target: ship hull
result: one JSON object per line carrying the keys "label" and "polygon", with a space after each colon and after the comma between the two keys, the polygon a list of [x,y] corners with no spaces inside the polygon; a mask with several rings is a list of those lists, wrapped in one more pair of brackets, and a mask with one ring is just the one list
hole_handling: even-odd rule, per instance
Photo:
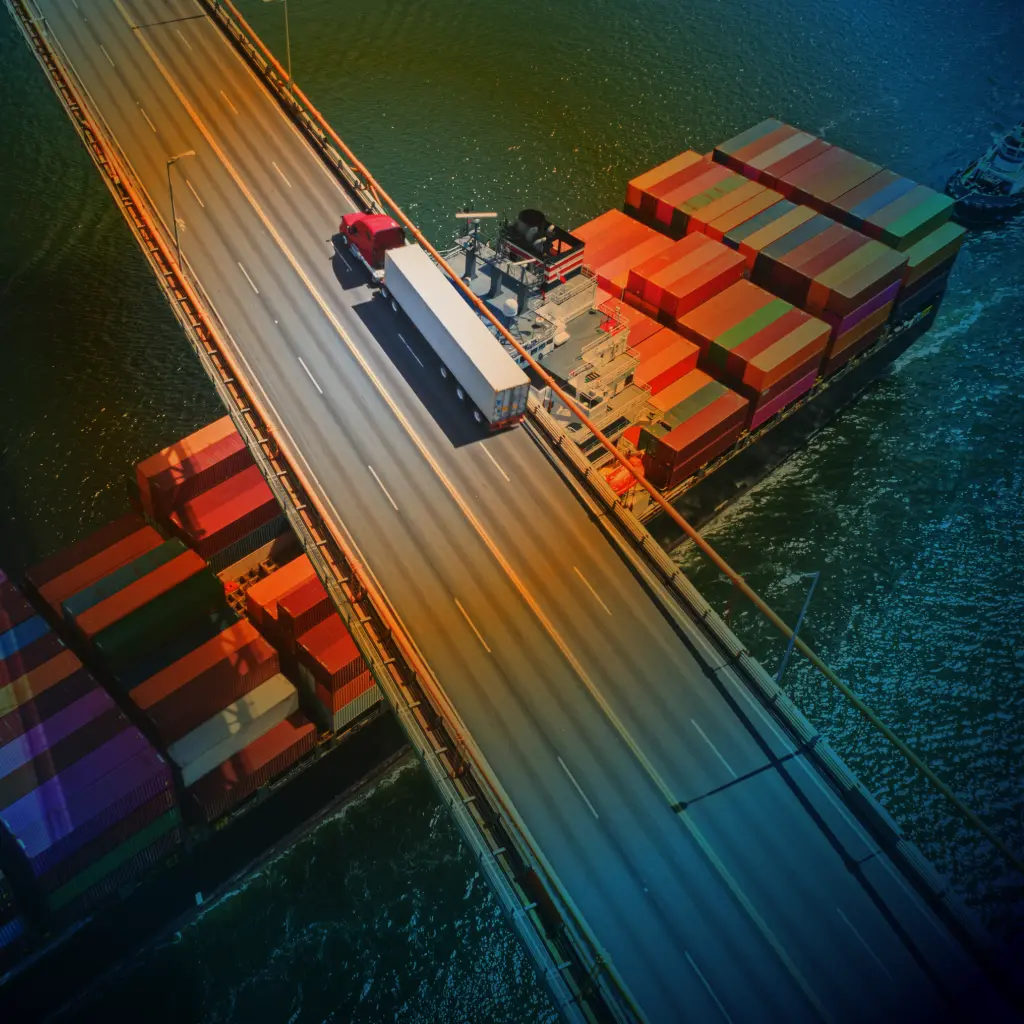
{"label": "ship hull", "polygon": [[954,216],[957,221],[968,226],[978,226],[1001,223],[1024,211],[1024,193],[1008,196],[996,196],[972,191],[968,183],[965,179],[967,172],[958,172],[951,177],[946,187],[946,193],[955,200]]}
{"label": "ship hull", "polygon": [[[932,326],[940,305],[937,301],[923,319],[897,334],[866,356],[833,384],[820,392],[793,413],[755,439],[746,447],[671,499],[671,503],[691,525],[698,528],[706,524],[725,508],[778,468],[882,375],[896,359]],[[669,550],[682,541],[683,533],[660,511],[645,520],[647,527],[662,546]]]}

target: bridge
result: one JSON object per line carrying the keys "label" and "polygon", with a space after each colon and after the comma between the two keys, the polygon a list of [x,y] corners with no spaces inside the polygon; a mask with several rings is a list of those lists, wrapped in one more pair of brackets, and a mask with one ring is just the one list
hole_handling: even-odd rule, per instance
{"label": "bridge", "polygon": [[[623,534],[559,453],[536,408],[527,427],[481,439],[458,415],[424,340],[372,291],[360,269],[334,257],[330,238],[342,214],[379,201],[334,145],[230,7],[188,0],[8,0],[108,179],[188,332],[207,341],[206,362],[277,487],[293,479],[291,515],[323,572],[328,541],[309,526],[308,501],[359,578],[331,582],[344,614],[365,624],[352,594],[374,597],[384,632],[394,632],[433,706],[429,717],[414,713],[419,700],[392,680],[385,689],[567,1020],[752,1022],[936,1020],[954,1016],[960,1000],[990,992],[965,923],[905,840],[797,713],[769,709],[749,656],[695,594],[685,600]],[[438,719],[462,761],[427,728]],[[475,788],[447,769],[458,761],[476,781]],[[384,654],[372,662],[383,673],[395,659]],[[516,850],[493,843],[498,826]]]}

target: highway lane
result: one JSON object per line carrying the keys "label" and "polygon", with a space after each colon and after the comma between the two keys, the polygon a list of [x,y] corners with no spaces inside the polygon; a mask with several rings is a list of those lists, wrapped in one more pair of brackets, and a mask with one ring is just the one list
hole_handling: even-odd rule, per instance
{"label": "highway lane", "polygon": [[[72,10],[52,4],[46,12],[62,37],[160,208],[163,159],[182,148],[195,148],[198,156],[178,165],[208,206],[176,193],[185,249],[279,413],[523,814],[634,989],[658,993],[651,1005],[721,1012],[710,992],[724,993],[732,1019],[802,1018],[808,1010],[787,973],[663,803],[579,680],[455,503],[310,297],[307,281],[287,270],[272,238],[213,154],[111,4],[81,3],[89,22],[75,23]],[[362,286],[342,290],[330,272],[322,239],[347,203],[210,25],[200,19],[146,30],[147,40],[298,261],[368,362],[533,597],[679,798],[687,800],[767,763],[786,746],[735,691],[730,705],[671,631],[522,432],[455,450],[376,341],[398,331]],[[886,972],[870,955],[900,971],[904,945],[888,950],[895,935],[825,840],[776,767],[756,777],[757,797],[744,781],[694,807],[773,927],[786,927],[786,946],[839,1020],[860,1007],[865,981],[884,987]],[[137,20],[160,21],[186,4],[130,4]],[[602,614],[631,639],[628,649],[611,639]],[[821,903],[824,890],[844,891],[841,908]],[[817,782],[798,765],[801,783],[823,800]],[[751,843],[752,834],[779,858],[778,864]],[[912,901],[904,916],[926,919]],[[454,593],[471,618],[455,609]],[[878,1008],[894,1006],[883,993]],[[665,958],[667,936],[675,955]]]}

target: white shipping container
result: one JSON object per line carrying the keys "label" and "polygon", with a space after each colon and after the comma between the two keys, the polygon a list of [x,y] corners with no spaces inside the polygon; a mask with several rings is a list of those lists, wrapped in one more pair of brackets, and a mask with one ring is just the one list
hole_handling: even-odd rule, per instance
{"label": "white shipping container", "polygon": [[[374,682],[368,689],[345,705],[333,715],[332,727],[335,732],[342,730],[358,717],[381,701],[383,696],[378,685]],[[325,708],[328,718],[332,716],[329,708]]]}
{"label": "white shipping container", "polygon": [[491,425],[521,416],[525,412],[530,380],[425,251],[417,245],[411,244],[387,250],[385,261],[385,286]]}
{"label": "white shipping container", "polygon": [[184,786],[188,787],[260,737],[298,709],[298,693],[292,683],[279,673],[168,747],[168,756],[181,769]]}

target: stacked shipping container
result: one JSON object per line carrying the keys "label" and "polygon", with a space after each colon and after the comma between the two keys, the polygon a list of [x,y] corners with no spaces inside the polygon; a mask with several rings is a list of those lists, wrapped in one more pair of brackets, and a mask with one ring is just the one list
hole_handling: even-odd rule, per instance
{"label": "stacked shipping container", "polygon": [[[24,860],[49,911],[62,917],[86,910],[115,889],[130,882],[181,840],[179,815],[168,765],[39,617],[26,618],[24,597],[8,583],[3,588],[0,624],[21,619],[0,635],[0,818],[13,852]],[[47,638],[52,638],[45,657],[29,653]],[[87,558],[93,545],[81,545],[75,557]]]}
{"label": "stacked shipping container", "polygon": [[275,498],[230,418],[226,416],[137,464],[135,479],[141,508],[154,520],[166,526],[219,572],[283,533],[287,526]]}
{"label": "stacked shipping container", "polygon": [[20,938],[24,935],[25,931],[24,921],[14,900],[14,893],[3,872],[0,870],[0,965],[4,961]]}

